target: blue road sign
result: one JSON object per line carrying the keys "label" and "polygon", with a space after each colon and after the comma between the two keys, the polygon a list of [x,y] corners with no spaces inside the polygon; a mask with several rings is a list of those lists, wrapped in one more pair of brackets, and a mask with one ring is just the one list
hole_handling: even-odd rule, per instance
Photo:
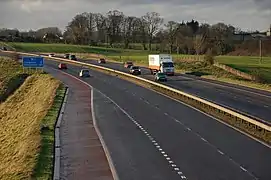
{"label": "blue road sign", "polygon": [[42,57],[23,57],[22,59],[23,63],[23,67],[34,68],[40,68],[44,66],[44,58]]}

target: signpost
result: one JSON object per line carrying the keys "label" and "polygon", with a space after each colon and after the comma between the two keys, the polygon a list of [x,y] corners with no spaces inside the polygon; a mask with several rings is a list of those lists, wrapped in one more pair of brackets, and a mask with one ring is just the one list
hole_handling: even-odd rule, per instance
{"label": "signpost", "polygon": [[37,68],[42,68],[43,71],[44,62],[44,58],[39,56],[37,57],[22,57],[22,62],[23,68],[35,68],[37,72]]}

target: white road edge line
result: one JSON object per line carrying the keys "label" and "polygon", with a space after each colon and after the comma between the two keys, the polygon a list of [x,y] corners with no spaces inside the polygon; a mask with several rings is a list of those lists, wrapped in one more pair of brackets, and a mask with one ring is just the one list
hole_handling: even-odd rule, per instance
{"label": "white road edge line", "polygon": [[119,180],[119,178],[116,170],[112,159],[106,144],[103,138],[97,125],[95,114],[94,107],[93,102],[94,104],[93,97],[93,87],[90,85],[81,80],[79,81],[84,82],[84,84],[88,85],[91,89],[91,107],[93,123],[95,129],[100,140],[104,150],[111,170],[112,175],[114,180]]}
{"label": "white road edge line", "polygon": [[[81,82],[91,88],[91,108],[94,125],[94,129],[95,128],[100,139],[106,155],[114,180],[119,180],[119,178],[111,157],[107,147],[99,130],[99,129],[96,124],[96,121],[94,113],[93,96],[93,91],[94,89],[108,99],[124,113],[137,127],[141,126],[141,131],[143,132],[145,131],[141,125],[137,125],[135,120],[122,108],[114,101],[103,93],[89,84],[78,78],[65,72],[59,71]],[[181,178],[187,179],[186,176],[182,175]],[[169,156],[166,154],[162,156],[166,157],[165,158],[165,159]],[[184,174],[178,172],[177,175]],[[159,147],[159,151],[162,151],[161,147],[160,149]],[[170,165],[172,161],[168,161]],[[159,143],[155,142],[155,143],[151,142],[154,144]]]}
{"label": "white road edge line", "polygon": [[59,115],[57,119],[55,130],[54,135],[55,133],[55,145],[54,162],[54,170],[53,179],[56,180],[60,180],[60,125],[63,118],[63,115],[67,101],[68,93],[69,93],[69,89],[68,87],[64,96],[64,98]]}
{"label": "white road edge line", "polygon": [[[96,120],[94,112],[93,99],[93,90],[94,88],[92,86],[78,78],[65,72],[61,71],[58,70],[58,71],[71,77],[90,87],[91,93],[91,111],[93,122],[94,127],[97,134],[100,140],[102,146],[104,150],[107,160],[109,164],[110,169],[114,180],[119,180],[119,178],[116,170],[111,157],[109,151],[101,134],[98,127],[97,128]],[[60,167],[60,150],[59,152],[58,163],[59,163],[57,167]],[[53,178],[55,179],[53,180],[59,180],[59,175],[60,171],[59,170],[61,168],[58,168],[58,175],[58,179]],[[57,71],[56,68],[55,70]],[[59,135],[58,136],[59,138]]]}
{"label": "white road edge line", "polygon": [[[94,107],[93,102],[93,89],[94,89],[91,85],[76,77],[65,72],[59,71],[73,78],[90,87],[91,91],[91,107],[93,123],[95,129],[103,147],[105,154],[109,164],[112,175],[114,180],[119,180],[119,177],[116,170],[112,159],[107,146],[102,136],[98,127],[97,128],[97,123],[95,115]],[[104,95],[104,94],[99,91],[95,89],[95,90],[99,92]],[[108,99],[114,103],[109,97]]]}

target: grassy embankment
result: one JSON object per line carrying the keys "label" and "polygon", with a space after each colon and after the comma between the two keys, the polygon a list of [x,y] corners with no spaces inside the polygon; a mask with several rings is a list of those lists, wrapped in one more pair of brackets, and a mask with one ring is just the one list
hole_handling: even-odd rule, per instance
{"label": "grassy embankment", "polygon": [[2,102],[11,94],[22,84],[29,74],[27,74],[23,73],[23,70],[20,64],[16,62],[9,58],[0,57],[0,103]]}
{"label": "grassy embankment", "polygon": [[50,179],[52,174],[53,158],[54,129],[54,125],[64,94],[64,88],[60,86],[60,82],[54,79],[49,74],[28,74],[28,76],[24,82],[13,94],[7,93],[12,85],[17,83],[15,76],[16,77],[22,73],[20,65],[8,58],[0,58],[1,67],[0,71],[1,83],[1,92],[0,97],[6,96],[5,100],[0,105],[0,135],[1,133],[0,140],[1,144],[0,149],[0,179],[6,180],[10,179],[14,180],[19,179]]}
{"label": "grassy embankment", "polygon": [[[263,83],[258,83],[245,80],[222,70],[216,67],[212,66],[203,66],[202,61],[198,59],[203,58],[202,56],[198,57],[193,55],[181,55],[173,54],[177,72],[181,72],[196,75],[202,77],[245,86],[271,91],[271,57],[264,57],[262,64],[258,64],[258,57],[232,56],[219,56],[215,57],[215,60],[220,63],[225,64],[232,67],[247,73],[260,76],[265,82]],[[123,62],[129,60],[134,61],[138,65],[147,66],[148,61],[147,60],[148,54],[153,53],[160,53],[158,52],[152,52],[140,50],[134,50],[111,48],[100,47],[82,46],[76,45],[54,44],[46,44],[24,43],[9,43],[10,46],[17,49],[18,51],[33,52],[47,52],[62,53],[71,52],[75,53],[79,56],[92,59],[96,57],[97,59],[97,54],[105,55],[108,59],[119,62]]]}

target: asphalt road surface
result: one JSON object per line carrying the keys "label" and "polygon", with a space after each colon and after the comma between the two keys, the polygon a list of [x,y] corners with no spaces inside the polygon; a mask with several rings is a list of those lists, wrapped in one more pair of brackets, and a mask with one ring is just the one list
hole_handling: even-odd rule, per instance
{"label": "asphalt road surface", "polygon": [[[149,180],[153,179],[162,180],[186,179],[197,180],[245,180],[256,179],[271,180],[271,152],[269,148],[254,140],[232,129],[210,117],[203,114],[194,109],[154,92],[124,80],[98,72],[90,70],[93,77],[80,79],[96,88],[94,95],[95,115],[100,130],[108,147],[118,174],[121,180]],[[62,73],[57,68],[58,63],[50,60],[45,62],[45,70],[51,74],[58,73]],[[72,65],[68,65],[68,69],[63,71],[69,74],[78,77],[81,67]]]}
{"label": "asphalt road surface", "polygon": [[[182,75],[178,74],[172,77],[168,77],[168,81],[162,84],[164,84],[174,88],[202,98],[240,112],[260,119],[266,121],[271,124],[271,93],[264,91],[254,89],[240,86],[236,85],[231,85],[226,83],[222,83],[210,80],[203,80],[200,78],[194,77],[187,75]],[[110,68],[125,72],[128,72],[128,68],[124,68],[122,64],[118,63],[107,62],[106,64],[99,64],[99,65]],[[150,71],[146,68],[142,68],[142,73],[141,77],[152,80],[154,79],[153,75],[150,75]],[[80,61],[98,65],[97,61],[93,60],[78,60]]]}

